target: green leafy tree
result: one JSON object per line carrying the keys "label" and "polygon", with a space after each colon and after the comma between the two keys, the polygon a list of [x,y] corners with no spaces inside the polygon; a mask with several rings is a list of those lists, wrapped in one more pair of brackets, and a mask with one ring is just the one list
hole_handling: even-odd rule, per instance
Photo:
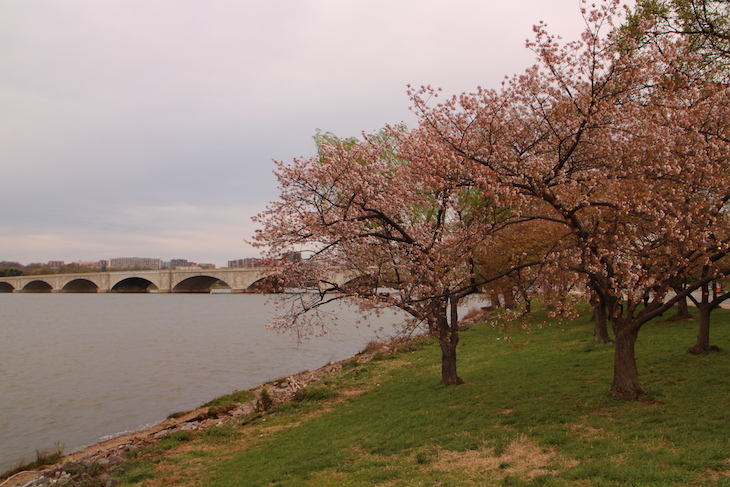
{"label": "green leafy tree", "polygon": [[29,272],[27,267],[26,270],[25,274],[28,275],[49,275],[56,274],[56,272],[52,269],[46,266],[43,266],[39,267],[33,267]]}
{"label": "green leafy tree", "polygon": [[632,31],[636,37],[645,39],[657,36],[681,36],[688,39],[687,48],[702,55],[701,62],[696,67],[716,73],[723,73],[722,77],[717,77],[726,81],[726,72],[730,64],[730,3],[726,0],[638,0],[634,11],[629,17],[626,27]]}

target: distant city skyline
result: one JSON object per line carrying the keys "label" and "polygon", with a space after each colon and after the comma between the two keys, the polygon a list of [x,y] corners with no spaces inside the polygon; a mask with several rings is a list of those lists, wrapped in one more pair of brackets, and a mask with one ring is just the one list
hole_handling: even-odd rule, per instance
{"label": "distant city skyline", "polygon": [[[94,267],[102,265],[109,266],[110,268],[119,267],[135,267],[135,261],[159,261],[160,268],[200,266],[204,268],[212,266],[216,268],[235,267],[254,267],[259,258],[253,258],[235,259],[226,261],[225,265],[219,265],[210,261],[198,262],[187,259],[178,258],[165,260],[165,259],[145,257],[116,257],[112,258],[95,260],[79,260],[73,261],[57,260],[42,260],[30,262],[21,262],[16,260],[6,259],[0,259],[0,263],[16,263],[22,266],[42,265],[54,269],[71,265],[76,265],[80,267]],[[119,261],[126,261],[124,264]]]}

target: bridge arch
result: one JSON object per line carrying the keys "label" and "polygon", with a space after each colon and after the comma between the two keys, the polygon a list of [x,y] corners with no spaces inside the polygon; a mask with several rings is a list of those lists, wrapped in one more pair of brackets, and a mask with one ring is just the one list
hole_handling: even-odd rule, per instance
{"label": "bridge arch", "polygon": [[52,285],[45,281],[41,280],[33,280],[28,283],[23,287],[22,291],[30,293],[50,293],[53,289]]}
{"label": "bridge arch", "polygon": [[[348,291],[362,290],[365,292],[370,292],[374,291],[377,287],[377,282],[372,276],[366,275],[359,275],[349,279],[344,282],[340,283],[340,287]],[[349,278],[351,276],[344,276],[345,278]]]}
{"label": "bridge arch", "polygon": [[265,276],[253,282],[246,288],[246,292],[251,293],[275,293],[284,291],[284,287],[279,276]]}
{"label": "bridge arch", "polygon": [[71,293],[94,293],[98,292],[98,285],[90,280],[82,278],[78,278],[70,281],[64,285],[61,291]]}
{"label": "bridge arch", "polygon": [[4,282],[0,282],[0,293],[12,293],[15,289],[10,283]]}
{"label": "bridge arch", "polygon": [[174,286],[172,290],[173,293],[209,293],[212,291],[212,287],[219,281],[223,284],[230,287],[228,284],[216,277],[205,275],[199,275],[183,279]]}
{"label": "bridge arch", "polygon": [[123,293],[149,293],[149,287],[155,283],[147,279],[139,277],[128,277],[117,282],[111,289],[112,292]]}

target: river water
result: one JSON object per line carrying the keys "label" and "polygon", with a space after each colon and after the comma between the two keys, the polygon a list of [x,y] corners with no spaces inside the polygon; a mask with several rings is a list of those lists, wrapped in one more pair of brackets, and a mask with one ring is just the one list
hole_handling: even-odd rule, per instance
{"label": "river water", "polygon": [[376,328],[399,322],[403,318],[390,314],[371,319],[370,326],[357,323],[361,318],[353,309],[332,308],[340,318],[334,334],[298,342],[292,337],[267,329],[265,325],[274,309],[268,296],[258,295],[213,294],[0,294],[0,472],[13,467],[21,460],[33,461],[37,450],[52,450],[57,443],[68,453],[112,435],[137,430],[160,421],[172,412],[191,409],[215,397],[304,370],[309,370],[356,354],[374,337]]}

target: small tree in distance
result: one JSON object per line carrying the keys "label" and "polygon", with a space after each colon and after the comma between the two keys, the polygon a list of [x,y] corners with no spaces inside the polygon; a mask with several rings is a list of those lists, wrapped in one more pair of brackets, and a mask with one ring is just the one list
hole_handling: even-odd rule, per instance
{"label": "small tree in distance", "polygon": [[[317,308],[333,300],[348,299],[364,309],[400,308],[412,316],[415,323],[425,323],[429,333],[437,339],[442,353],[441,383],[460,384],[463,380],[457,375],[456,348],[459,340],[458,305],[463,298],[477,292],[482,285],[515,271],[535,265],[539,260],[523,262],[498,274],[483,276],[473,256],[485,253],[496,234],[513,220],[511,211],[497,204],[465,174],[459,157],[453,153],[443,152],[419,131],[410,132],[399,126],[385,129],[360,141],[353,139],[342,140],[330,135],[318,137],[319,156],[289,164],[277,163],[281,197],[253,220],[261,224],[253,244],[267,249],[269,260],[279,269],[278,277],[285,286],[298,287],[315,283],[322,290],[311,301],[295,300],[293,306],[273,323],[279,328],[302,330],[321,323]],[[334,283],[327,276],[332,269],[355,270],[360,278],[345,286]],[[293,250],[310,252],[306,262],[292,263],[278,258]],[[408,325],[400,331],[409,332]]]}

